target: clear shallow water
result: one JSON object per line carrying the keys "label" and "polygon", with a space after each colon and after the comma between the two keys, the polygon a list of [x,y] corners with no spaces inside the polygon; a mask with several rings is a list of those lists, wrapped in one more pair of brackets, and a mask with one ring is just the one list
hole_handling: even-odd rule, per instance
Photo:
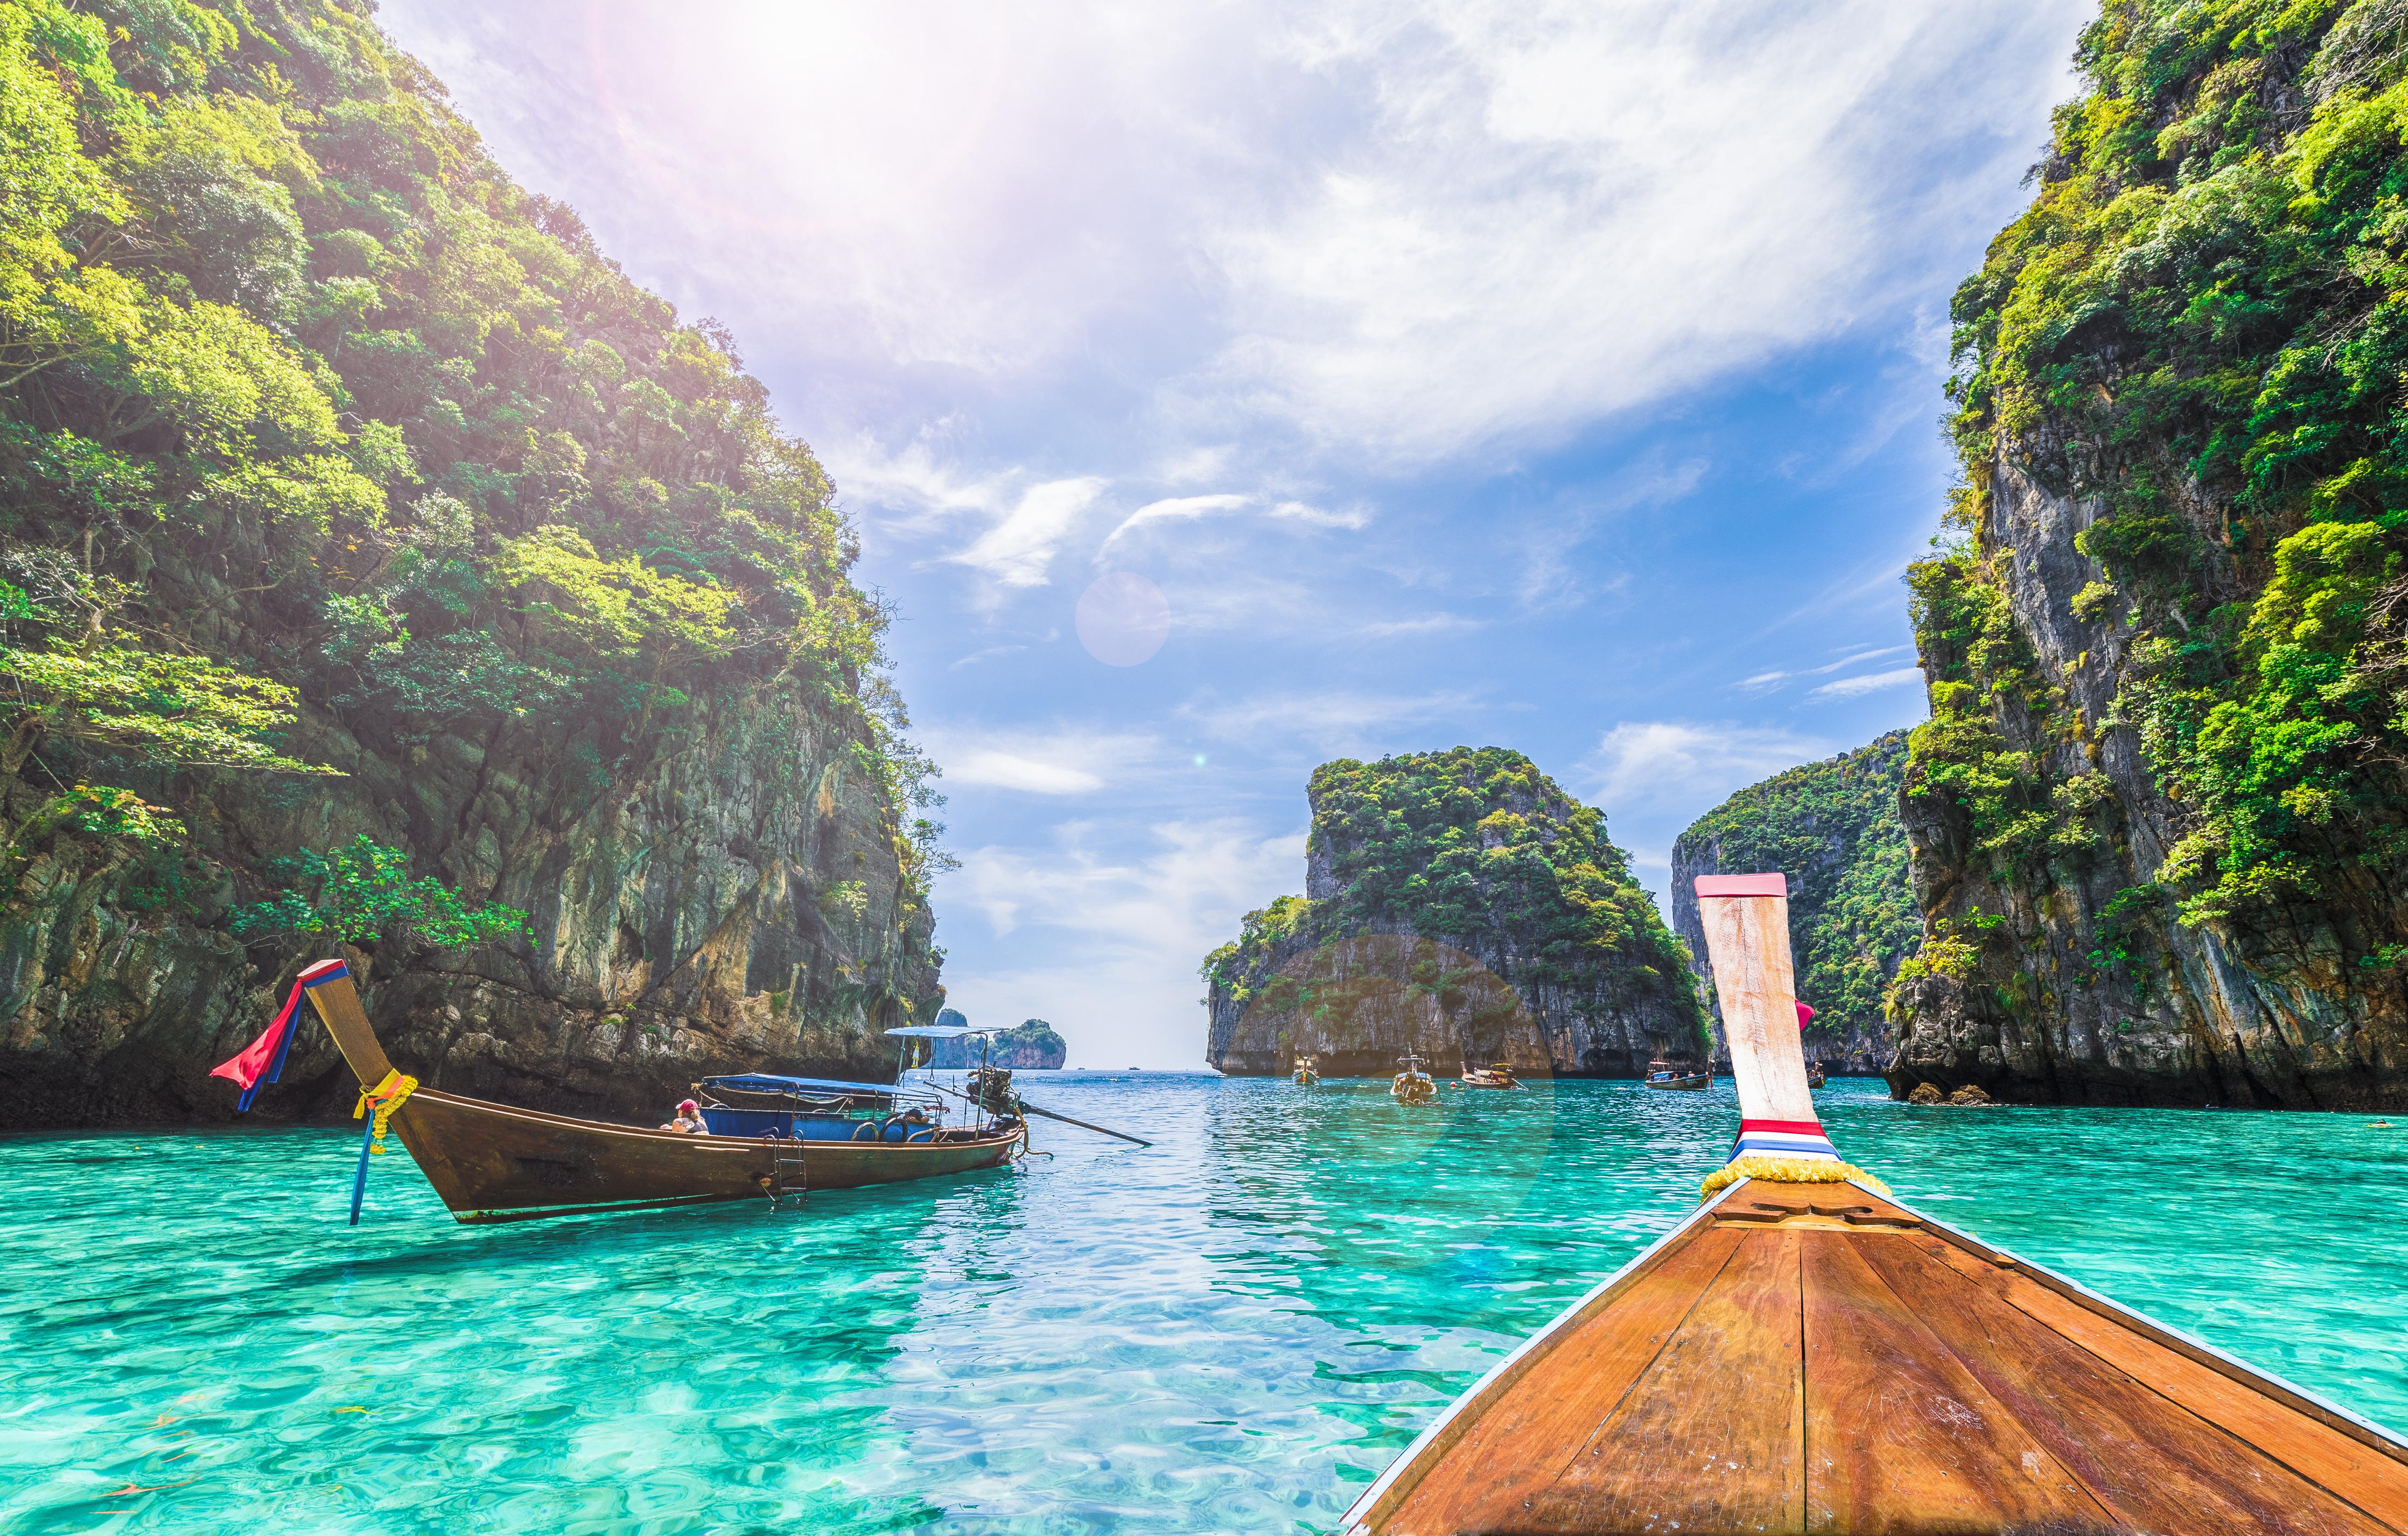
{"label": "clear shallow water", "polygon": [[[1581,1082],[1513,1095],[1447,1092],[1437,1109],[1400,1110],[1376,1083],[1292,1085],[1150,1073],[1029,1076],[1038,1103],[1154,1138],[1147,1152],[1039,1121],[1039,1158],[1016,1170],[898,1188],[814,1195],[800,1212],[740,1206],[467,1229],[453,1225],[399,1147],[375,1168],[365,1225],[342,1225],[357,1136],[342,1128],[0,1137],[0,1529],[15,1531],[1323,1531],[1425,1422],[1513,1344],[1685,1213],[1737,1125],[1727,1084],[1703,1096]],[[2408,1283],[2398,1213],[2408,1210],[2408,1133],[2351,1116],[2120,1111],[1910,1109],[1859,1080],[1822,1096],[1833,1139],[1930,1213],[2050,1265],[2383,1423],[2408,1427]]]}

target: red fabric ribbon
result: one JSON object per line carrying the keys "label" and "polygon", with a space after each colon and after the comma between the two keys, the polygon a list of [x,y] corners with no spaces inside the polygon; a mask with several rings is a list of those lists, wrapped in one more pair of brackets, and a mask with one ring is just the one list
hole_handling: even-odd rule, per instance
{"label": "red fabric ribbon", "polygon": [[278,1081],[297,1023],[298,1008],[305,987],[297,979],[285,1005],[274,1022],[242,1052],[213,1068],[209,1076],[228,1078],[244,1090],[237,1106],[238,1113],[247,1111],[260,1085]]}

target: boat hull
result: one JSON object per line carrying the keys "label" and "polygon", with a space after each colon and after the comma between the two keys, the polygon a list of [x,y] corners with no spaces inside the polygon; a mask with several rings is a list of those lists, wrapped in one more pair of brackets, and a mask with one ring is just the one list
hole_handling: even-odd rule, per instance
{"label": "boat hull", "polygon": [[2342,1411],[1859,1184],[1747,1182],[1733,1186],[1525,1343],[1428,1428],[1348,1512],[1345,1536],[1452,1536],[1465,1532],[1612,1536],[1636,1531],[2096,1533],[2156,1536],[2382,1536],[2408,1529],[2408,1445]]}
{"label": "boat hull", "polygon": [[1653,1089],[1682,1091],[1701,1091],[1710,1087],[1713,1081],[1711,1075],[1700,1075],[1661,1082],[1643,1080],[1643,1086]]}
{"label": "boat hull", "polygon": [[[419,1086],[392,1110],[390,1125],[457,1221],[475,1224],[605,1211],[651,1209],[792,1194],[916,1180],[1002,1166],[1025,1146],[1025,1129],[985,1136],[953,1131],[927,1141],[858,1142],[694,1136],[551,1114]],[[364,1090],[394,1073],[342,964],[328,962],[302,973],[309,997]]]}
{"label": "boat hull", "polygon": [[[1019,1135],[903,1143],[778,1141],[690,1136],[552,1115],[421,1088],[393,1115],[392,1125],[455,1219],[471,1225],[593,1212],[646,1209],[765,1198],[781,1155],[791,1163],[781,1184],[789,1193],[850,1188],[971,1171],[1007,1164],[1020,1144]],[[803,1161],[802,1178],[793,1177],[791,1159]]]}

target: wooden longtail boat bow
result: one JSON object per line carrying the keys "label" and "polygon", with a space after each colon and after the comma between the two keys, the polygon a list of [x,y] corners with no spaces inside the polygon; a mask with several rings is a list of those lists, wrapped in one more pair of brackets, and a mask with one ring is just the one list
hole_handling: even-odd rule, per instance
{"label": "wooden longtail boat bow", "polygon": [[2154,1536],[2373,1536],[2408,1531],[2408,1443],[2349,1413],[1893,1200],[1876,1179],[1840,1161],[1813,1116],[1796,1018],[1783,876],[1700,877],[1697,888],[1742,1106],[1740,1143],[1696,1213],[1531,1338],[1441,1414],[1346,1514],[1346,1536],[1456,1536],[1460,1533],[1787,1532],[2150,1533]]}
{"label": "wooden longtail boat bow", "polygon": [[390,1098],[401,1089],[389,1122],[456,1220],[466,1223],[513,1221],[557,1214],[652,1208],[761,1198],[778,1188],[792,1193],[907,1181],[1003,1165],[1025,1144],[1019,1128],[997,1134],[948,1131],[925,1141],[803,1141],[720,1136],[700,1137],[529,1111],[400,1082],[359,1002],[345,963],[332,959],[303,970],[299,980],[366,1095]]}

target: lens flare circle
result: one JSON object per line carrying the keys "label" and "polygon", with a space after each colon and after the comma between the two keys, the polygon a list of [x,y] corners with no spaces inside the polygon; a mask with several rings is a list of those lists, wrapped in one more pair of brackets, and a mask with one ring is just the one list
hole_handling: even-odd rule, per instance
{"label": "lens flare circle", "polygon": [[1081,643],[1095,659],[1114,667],[1136,667],[1154,657],[1167,641],[1170,625],[1170,610],[1167,597],[1154,581],[1133,572],[1114,571],[1096,579],[1082,595],[1076,606],[1075,625]]}

